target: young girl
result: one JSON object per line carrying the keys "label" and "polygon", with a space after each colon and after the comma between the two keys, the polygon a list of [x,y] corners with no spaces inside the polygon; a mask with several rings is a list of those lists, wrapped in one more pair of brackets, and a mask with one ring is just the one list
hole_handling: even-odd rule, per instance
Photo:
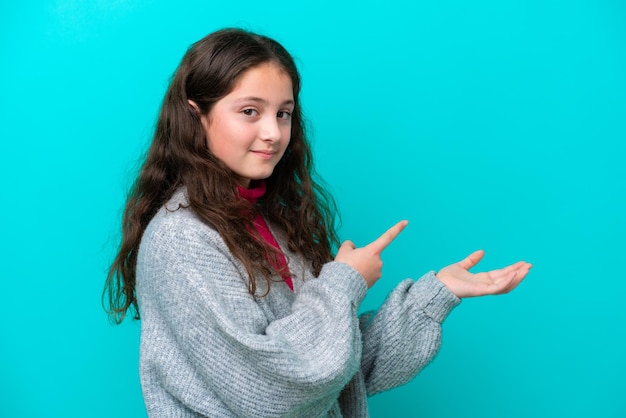
{"label": "young girl", "polygon": [[531,267],[522,261],[500,270],[476,274],[467,272],[483,255],[478,251],[462,261],[415,281],[408,279],[399,284],[377,312],[356,315],[362,299],[381,274],[381,252],[407,224],[403,220],[366,247],[358,248],[346,240],[332,257],[335,243],[333,202],[311,177],[312,159],[304,128],[299,100],[300,78],[291,55],[273,39],[240,30],[228,29],[211,34],[190,47],[175,74],[164,99],[152,145],[125,207],[122,244],[108,275],[105,298],[111,318],[119,323],[129,311],[141,320],[140,378],[148,414],[155,417],[367,417],[367,397],[410,381],[435,355],[440,345],[442,321],[462,297],[501,293],[514,289]]}

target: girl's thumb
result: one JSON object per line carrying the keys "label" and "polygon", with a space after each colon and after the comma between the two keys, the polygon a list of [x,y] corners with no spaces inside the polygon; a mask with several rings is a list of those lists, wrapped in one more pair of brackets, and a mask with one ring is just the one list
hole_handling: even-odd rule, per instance
{"label": "girl's thumb", "polygon": [[343,242],[340,248],[343,249],[349,250],[353,250],[357,248],[356,247],[355,244],[351,241],[349,240],[347,240]]}

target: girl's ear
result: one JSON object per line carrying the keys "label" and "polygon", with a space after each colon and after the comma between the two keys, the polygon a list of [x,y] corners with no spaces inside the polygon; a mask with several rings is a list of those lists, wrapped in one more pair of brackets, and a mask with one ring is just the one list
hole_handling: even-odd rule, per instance
{"label": "girl's ear", "polygon": [[190,99],[187,99],[188,103],[193,109],[200,121],[204,128],[205,129],[207,129],[208,124],[208,120],[207,116],[202,114],[197,103]]}
{"label": "girl's ear", "polygon": [[188,100],[189,105],[193,108],[196,113],[199,114],[201,113],[198,106],[193,100],[189,99]]}

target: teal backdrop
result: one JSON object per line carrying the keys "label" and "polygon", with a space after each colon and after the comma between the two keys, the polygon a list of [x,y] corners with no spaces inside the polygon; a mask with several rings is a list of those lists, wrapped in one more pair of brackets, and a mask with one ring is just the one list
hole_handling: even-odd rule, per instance
{"label": "teal backdrop", "polygon": [[363,246],[401,218],[409,219],[410,225],[384,254],[384,276],[368,294],[363,309],[375,308],[398,281],[457,261],[478,247],[487,251],[481,269],[495,268],[522,258],[535,264],[527,280],[512,294],[463,301],[444,324],[444,342],[438,357],[410,384],[370,399],[371,417],[626,417],[626,313],[624,308],[626,247],[626,3],[616,0],[508,0],[250,2],[134,0],[59,0],[19,2],[15,0],[0,3],[0,183],[2,190],[0,341],[0,417],[145,417],[138,377],[139,322],[128,321],[119,327],[110,325],[99,303],[105,273],[117,246],[123,200],[149,139],[167,82],[189,44],[224,26],[241,26],[279,39],[297,58],[303,77],[303,105],[310,122],[317,168],[336,196],[342,212],[341,236]]}

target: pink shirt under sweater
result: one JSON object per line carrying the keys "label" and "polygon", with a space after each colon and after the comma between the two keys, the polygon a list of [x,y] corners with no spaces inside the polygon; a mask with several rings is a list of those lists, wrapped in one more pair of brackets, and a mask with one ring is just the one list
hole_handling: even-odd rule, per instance
{"label": "pink shirt under sweater", "polygon": [[[254,225],[264,240],[279,251],[278,258],[278,265],[272,265],[278,271],[282,271],[281,276],[290,289],[293,291],[293,283],[287,267],[287,261],[279,245],[270,230],[265,220],[257,210],[254,221]],[[252,187],[248,189],[242,187],[238,187],[239,194],[253,205],[266,193],[266,185],[264,181],[260,181],[251,184]]]}

